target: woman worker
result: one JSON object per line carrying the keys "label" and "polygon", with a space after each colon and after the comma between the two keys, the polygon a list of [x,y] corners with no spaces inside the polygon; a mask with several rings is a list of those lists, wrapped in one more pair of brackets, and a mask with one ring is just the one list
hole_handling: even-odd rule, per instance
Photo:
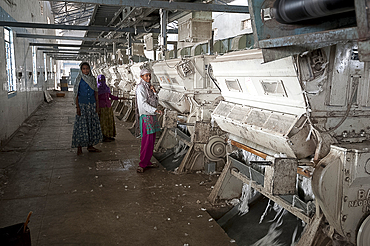
{"label": "woman worker", "polygon": [[113,110],[111,104],[111,100],[115,100],[126,99],[123,97],[119,97],[112,95],[110,89],[106,83],[106,79],[104,75],[100,74],[97,80],[98,87],[99,109],[100,107],[99,114],[101,128],[103,135],[103,142],[109,142],[115,140],[116,132]]}
{"label": "woman worker", "polygon": [[78,75],[76,78],[74,86],[74,99],[76,106],[76,114],[72,139],[72,148],[77,148],[77,155],[82,155],[82,147],[87,147],[88,152],[102,152],[92,146],[101,142],[103,138],[98,115],[99,108],[98,101],[98,91],[96,79],[91,72],[90,65],[86,62],[82,62],[80,65],[80,70]]}
{"label": "woman worker", "polygon": [[137,87],[136,92],[137,107],[138,111],[140,130],[141,136],[142,138],[141,143],[140,162],[136,172],[143,173],[146,168],[153,167],[158,167],[158,165],[150,162],[153,153],[154,145],[156,137],[156,132],[160,131],[160,126],[158,122],[156,114],[162,114],[162,111],[157,109],[158,103],[158,97],[154,88],[151,84],[151,74],[149,70],[144,68],[140,73],[141,80]]}

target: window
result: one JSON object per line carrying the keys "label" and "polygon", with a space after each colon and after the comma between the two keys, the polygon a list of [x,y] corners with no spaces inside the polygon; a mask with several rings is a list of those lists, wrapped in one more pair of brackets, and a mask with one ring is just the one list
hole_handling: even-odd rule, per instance
{"label": "window", "polygon": [[33,69],[33,84],[36,85],[37,83],[37,48],[34,46],[32,46],[32,53]]}
{"label": "window", "polygon": [[45,82],[46,82],[48,78],[47,73],[47,57],[45,53],[44,54],[44,78]]}
{"label": "window", "polygon": [[225,82],[229,90],[229,91],[242,92],[242,90],[239,82],[238,79],[225,79]]}
{"label": "window", "polygon": [[264,90],[264,94],[267,95],[277,96],[282,97],[288,97],[288,96],[285,89],[284,84],[282,80],[277,80],[279,81],[260,81],[261,84]]}
{"label": "window", "polygon": [[13,35],[12,30],[8,28],[4,28],[4,40],[5,44],[6,62],[6,72],[7,76],[8,92],[15,92],[16,90],[16,86],[15,65],[15,59],[14,52]]}

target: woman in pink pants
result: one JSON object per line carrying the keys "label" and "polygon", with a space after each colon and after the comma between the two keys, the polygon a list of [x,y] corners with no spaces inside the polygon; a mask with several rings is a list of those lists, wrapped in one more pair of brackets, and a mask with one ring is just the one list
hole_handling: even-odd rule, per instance
{"label": "woman in pink pants", "polygon": [[162,111],[157,109],[158,103],[158,97],[156,92],[154,88],[150,83],[151,79],[151,75],[150,71],[144,68],[140,73],[141,80],[137,87],[136,92],[137,107],[138,111],[140,130],[141,136],[142,138],[141,143],[140,162],[136,172],[143,173],[146,168],[153,167],[158,167],[158,165],[150,162],[153,152],[156,136],[156,132],[160,131],[160,126],[157,119],[157,114],[162,114]]}

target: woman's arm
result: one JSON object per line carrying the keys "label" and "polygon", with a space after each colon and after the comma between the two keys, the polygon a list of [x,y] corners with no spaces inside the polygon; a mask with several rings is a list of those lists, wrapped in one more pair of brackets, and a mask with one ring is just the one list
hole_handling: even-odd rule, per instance
{"label": "woman's arm", "polygon": [[109,98],[112,100],[124,100],[127,98],[122,97],[118,97],[113,95],[110,93],[109,94]]}
{"label": "woman's arm", "polygon": [[81,116],[81,110],[79,105],[78,96],[76,96],[76,114],[80,116]]}

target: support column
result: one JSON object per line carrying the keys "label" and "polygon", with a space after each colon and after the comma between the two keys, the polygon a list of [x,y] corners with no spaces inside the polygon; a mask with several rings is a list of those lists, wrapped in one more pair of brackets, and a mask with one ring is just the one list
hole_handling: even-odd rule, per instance
{"label": "support column", "polygon": [[165,58],[165,52],[167,49],[167,14],[167,10],[162,9],[161,8],[159,12],[160,14],[160,34],[159,45],[163,55],[163,58]]}
{"label": "support column", "polygon": [[133,55],[133,49],[132,44],[133,46],[131,35],[129,32],[127,35],[128,45],[129,53],[128,51],[129,55],[128,53],[129,57],[129,61],[132,57]]}
{"label": "support column", "polygon": [[208,42],[208,53],[209,55],[213,55],[213,50],[214,36],[214,31],[212,31],[212,36],[210,40]]}
{"label": "support column", "polygon": [[113,50],[112,59],[114,64],[116,64],[116,42],[113,42]]}

